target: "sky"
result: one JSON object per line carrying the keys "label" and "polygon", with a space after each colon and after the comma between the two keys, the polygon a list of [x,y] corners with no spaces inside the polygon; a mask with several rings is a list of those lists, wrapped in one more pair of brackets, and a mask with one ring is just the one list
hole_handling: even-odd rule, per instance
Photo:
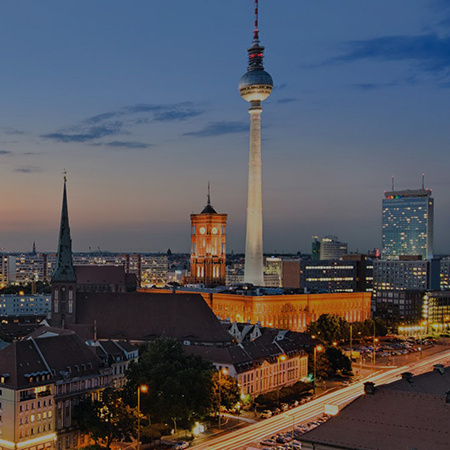
{"label": "sky", "polygon": [[[2,186],[0,209],[0,249],[29,252],[35,240],[38,251],[56,250],[62,194],[63,170],[67,171],[70,221],[74,251],[99,249],[113,251],[190,251],[190,213],[200,213],[206,202],[207,185],[210,180],[212,204],[218,212],[228,214],[228,251],[243,252],[245,244],[249,125],[248,104],[238,96],[238,84],[247,67],[247,50],[252,40],[253,0],[132,0],[39,0],[0,2],[0,178]],[[336,235],[354,251],[365,251],[381,246],[381,202],[394,174],[396,190],[420,188],[422,172],[435,200],[435,253],[450,253],[450,131],[450,0],[260,0],[260,42],[266,47],[264,64],[275,84],[272,94],[263,104],[262,124],[264,235],[264,252],[310,252],[312,235]]]}

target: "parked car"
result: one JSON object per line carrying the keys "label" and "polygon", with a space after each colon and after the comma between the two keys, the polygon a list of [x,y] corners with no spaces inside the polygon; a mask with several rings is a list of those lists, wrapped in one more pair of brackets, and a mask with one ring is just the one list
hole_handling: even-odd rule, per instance
{"label": "parked car", "polygon": [[261,414],[261,416],[260,417],[264,419],[269,418],[272,416],[272,412],[269,410],[264,410]]}
{"label": "parked car", "polygon": [[265,446],[270,446],[270,447],[278,445],[274,439],[266,439],[262,441],[261,440],[260,445]]}
{"label": "parked car", "polygon": [[179,441],[175,443],[172,448],[174,449],[181,450],[186,449],[191,445],[188,442],[184,441]]}

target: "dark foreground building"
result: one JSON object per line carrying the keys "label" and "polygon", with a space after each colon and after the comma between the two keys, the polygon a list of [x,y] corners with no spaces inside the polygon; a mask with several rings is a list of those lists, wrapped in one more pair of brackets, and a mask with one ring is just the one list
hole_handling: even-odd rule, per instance
{"label": "dark foreground building", "polygon": [[419,376],[414,376],[409,373],[403,373],[401,380],[391,384],[376,386],[372,383],[365,383],[365,393],[324,424],[301,436],[302,449],[311,450],[401,450],[448,450],[450,439],[449,427],[450,421],[450,368],[435,364],[433,371]]}

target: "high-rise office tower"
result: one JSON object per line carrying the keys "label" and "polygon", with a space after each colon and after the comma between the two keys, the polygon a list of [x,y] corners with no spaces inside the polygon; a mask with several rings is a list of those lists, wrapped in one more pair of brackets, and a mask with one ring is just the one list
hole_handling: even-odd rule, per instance
{"label": "high-rise office tower", "polygon": [[429,189],[425,189],[422,182],[422,189],[416,190],[390,191],[385,193],[382,206],[382,259],[396,259],[401,255],[416,255],[420,256],[424,259],[431,259],[433,255],[433,228],[434,200],[431,196],[433,192]]}
{"label": "high-rise office tower", "polygon": [[249,63],[247,71],[241,78],[239,85],[239,91],[242,98],[250,103],[250,142],[249,165],[248,192],[247,217],[246,244],[244,276],[244,282],[260,286],[264,286],[263,263],[262,197],[261,162],[261,115],[262,111],[261,102],[270,95],[273,85],[272,77],[263,68],[263,54],[264,48],[259,43],[258,16],[258,0],[255,0],[255,19],[252,46],[248,49]]}

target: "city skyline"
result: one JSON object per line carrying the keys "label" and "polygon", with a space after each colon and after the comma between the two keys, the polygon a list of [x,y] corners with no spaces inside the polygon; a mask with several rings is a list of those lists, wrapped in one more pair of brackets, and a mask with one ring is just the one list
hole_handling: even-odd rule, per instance
{"label": "city skyline", "polygon": [[[216,210],[228,214],[228,251],[244,252],[247,191],[248,113],[236,86],[246,64],[253,1],[232,0],[226,3],[200,1],[188,4],[175,0],[154,6],[139,0],[130,5],[115,0],[95,3],[80,1],[70,7],[51,0],[39,5],[28,2],[0,5],[2,46],[0,52],[5,67],[0,76],[4,88],[0,132],[0,174],[6,188],[0,218],[0,247],[12,251],[28,251],[36,240],[38,251],[56,251],[63,169],[68,170],[68,195],[74,251],[87,251],[89,247],[115,251],[190,251],[190,213],[199,213],[205,204],[207,180],[211,180],[211,200]],[[260,15],[266,64],[277,83],[264,111],[263,156],[264,252],[311,252],[311,235],[337,235],[353,251],[381,247],[381,201],[394,173],[398,189],[419,189],[423,171],[435,199],[435,253],[450,253],[450,238],[443,233],[450,219],[449,184],[446,168],[449,162],[447,122],[450,92],[450,40],[445,28],[450,21],[448,1],[399,1],[394,5],[384,0],[373,6],[352,0],[345,2],[285,2],[262,1]]]}

